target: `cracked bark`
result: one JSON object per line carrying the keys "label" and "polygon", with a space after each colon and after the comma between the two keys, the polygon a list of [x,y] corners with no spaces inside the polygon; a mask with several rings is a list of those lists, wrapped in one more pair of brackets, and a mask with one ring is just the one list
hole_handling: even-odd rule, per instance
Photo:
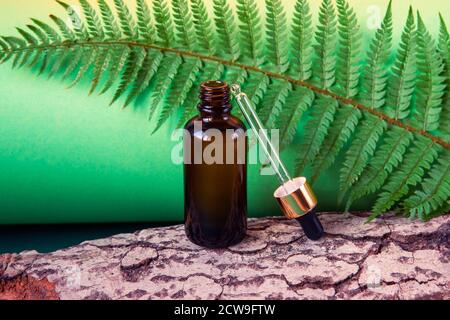
{"label": "cracked bark", "polygon": [[365,224],[367,215],[322,214],[321,219],[328,234],[318,242],[307,241],[295,221],[288,221],[282,218],[250,219],[247,239],[242,243],[226,250],[206,250],[191,243],[185,238],[183,226],[177,226],[144,230],[131,234],[123,234],[104,239],[87,241],[77,246],[47,254],[42,254],[32,251],[15,254],[0,255],[0,299],[450,299],[450,216],[439,217],[427,223],[405,219],[391,215],[372,223]]}

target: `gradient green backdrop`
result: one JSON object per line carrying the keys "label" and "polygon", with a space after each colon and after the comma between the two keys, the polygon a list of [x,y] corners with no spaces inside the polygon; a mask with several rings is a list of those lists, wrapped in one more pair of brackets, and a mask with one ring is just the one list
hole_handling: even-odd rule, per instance
{"label": "gradient green backdrop", "polygon": [[[169,139],[171,122],[155,135],[151,136],[145,102],[122,111],[119,105],[108,108],[110,95],[87,97],[87,81],[71,90],[65,89],[66,85],[55,79],[51,80],[33,75],[29,70],[12,70],[8,64],[0,67],[0,224],[29,223],[86,222],[149,221],[183,220],[182,166],[172,165],[170,157],[173,144]],[[51,12],[64,17],[64,11],[52,0],[0,0],[0,34],[15,34],[14,26],[24,26],[30,17],[45,19]],[[394,0],[393,6],[396,40],[401,32],[409,4],[420,10],[432,34],[437,34],[438,26],[437,12],[442,12],[447,20],[450,7],[450,1],[436,0]],[[249,189],[250,215],[255,216],[280,214],[271,195],[277,184],[273,177],[260,177],[256,167],[252,167],[249,173]],[[327,210],[337,209],[337,169],[333,166],[318,182],[315,188],[320,200],[320,209]],[[367,23],[378,5],[383,15],[388,0],[351,0],[352,4],[358,13],[367,44],[374,32]],[[282,156],[291,164],[295,150],[295,145]],[[320,1],[310,0],[313,12],[317,12]],[[362,209],[371,206],[367,199],[357,205]],[[294,1],[285,0],[287,10],[292,11]],[[129,5],[134,7],[134,1],[128,0]]]}

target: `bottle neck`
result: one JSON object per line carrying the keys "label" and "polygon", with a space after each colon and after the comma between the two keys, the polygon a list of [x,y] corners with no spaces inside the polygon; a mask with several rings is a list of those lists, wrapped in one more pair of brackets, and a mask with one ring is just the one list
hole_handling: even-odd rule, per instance
{"label": "bottle neck", "polygon": [[198,106],[198,108],[202,117],[225,117],[230,115],[232,109],[231,100],[231,96],[230,87],[225,82],[219,81],[208,81],[203,83],[202,83],[200,91],[200,103]]}

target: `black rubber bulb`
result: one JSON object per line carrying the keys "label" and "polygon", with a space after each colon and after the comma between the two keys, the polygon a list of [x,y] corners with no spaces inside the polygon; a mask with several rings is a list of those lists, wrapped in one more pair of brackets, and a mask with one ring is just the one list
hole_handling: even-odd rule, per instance
{"label": "black rubber bulb", "polygon": [[316,209],[315,208],[311,210],[311,211],[304,215],[296,219],[299,222],[303,229],[307,238],[311,240],[316,241],[322,238],[325,232],[323,227],[316,213]]}

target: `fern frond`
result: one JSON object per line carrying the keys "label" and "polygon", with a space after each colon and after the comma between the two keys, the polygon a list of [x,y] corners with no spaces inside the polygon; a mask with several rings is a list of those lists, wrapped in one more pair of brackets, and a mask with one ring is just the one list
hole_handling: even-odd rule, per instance
{"label": "fern frond", "polygon": [[169,94],[168,100],[166,104],[164,104],[159,114],[159,116],[154,132],[160,129],[163,124],[167,121],[172,113],[185,102],[188,93],[194,84],[202,64],[199,59],[190,59],[183,64],[177,74],[174,78],[172,84],[172,89]]}
{"label": "fern frond", "polygon": [[82,21],[79,15],[73,7],[62,1],[58,0],[55,1],[62,6],[67,12],[67,13],[71,20],[72,26],[73,31],[74,29],[74,33],[79,39],[86,40],[89,38],[89,34],[84,23]]}
{"label": "fern frond", "polygon": [[335,74],[336,58],[335,54],[336,40],[336,17],[335,10],[331,1],[332,0],[323,0],[319,12],[319,23],[315,36],[317,44],[314,47],[316,51],[317,58],[315,62],[315,67],[314,74],[319,87],[326,89],[330,89],[335,82]]}
{"label": "fern frond", "polygon": [[441,14],[439,15],[440,21],[440,28],[439,35],[438,48],[443,60],[444,65],[444,69],[442,74],[446,80],[446,87],[445,94],[443,98],[441,115],[440,124],[439,130],[442,136],[448,141],[450,141],[450,38],[448,30],[444,20]]}
{"label": "fern frond", "polygon": [[126,63],[131,52],[130,48],[126,46],[118,46],[112,49],[113,53],[112,52],[111,57],[109,60],[108,71],[109,69],[109,75],[100,93],[103,94],[109,90],[113,85],[117,78],[119,78],[121,72]]}
{"label": "fern frond", "polygon": [[403,162],[398,170],[392,173],[387,183],[383,188],[383,192],[379,196],[372,210],[373,212],[372,219],[387,211],[393,207],[401,198],[407,194],[411,187],[416,186],[421,180],[426,171],[428,171],[432,163],[436,158],[441,148],[431,141],[419,136],[415,140],[411,149],[406,155]]}
{"label": "fern frond", "polygon": [[279,117],[277,123],[276,127],[280,129],[280,150],[284,150],[287,146],[291,144],[294,139],[301,118],[306,110],[311,107],[311,106],[314,101],[315,95],[310,91],[304,88],[300,88],[296,87],[295,90],[291,91],[286,100]]}
{"label": "fern frond", "polygon": [[82,49],[83,53],[80,60],[80,66],[78,70],[78,72],[75,78],[72,82],[67,88],[71,88],[75,86],[85,75],[89,69],[91,65],[93,65],[97,58],[97,56],[100,50],[100,49],[95,47],[93,48],[84,48]]}
{"label": "fern frond", "polygon": [[183,46],[190,50],[194,48],[196,43],[195,34],[191,12],[190,12],[187,0],[172,0],[173,13],[174,21],[177,32],[178,39]]}
{"label": "fern frond", "polygon": [[151,101],[150,105],[150,109],[149,120],[152,120],[153,116],[163,100],[166,92],[169,88],[182,63],[183,63],[182,58],[178,55],[170,53],[163,60],[159,69],[156,75],[155,86],[152,91]]}
{"label": "fern frond", "polygon": [[374,116],[368,116],[362,122],[355,134],[355,138],[347,151],[345,160],[342,167],[340,177],[340,184],[341,194],[344,195],[349,188],[355,183],[373,155],[375,151],[378,142],[380,138],[387,126],[385,122]]}
{"label": "fern frond", "polygon": [[232,11],[227,1],[228,0],[213,0],[213,6],[215,18],[215,22],[217,30],[217,35],[219,39],[220,46],[224,49],[225,55],[229,55],[233,60],[233,61],[238,59],[240,55],[240,50],[237,33],[237,29],[234,16]]}
{"label": "fern frond", "polygon": [[147,43],[153,43],[154,41],[155,30],[153,25],[151,21],[151,15],[150,10],[145,0],[136,0],[136,5],[137,25],[139,36]]}
{"label": "fern frond", "polygon": [[289,93],[292,89],[292,85],[290,83],[282,81],[276,81],[270,86],[268,91],[264,99],[261,104],[261,107],[258,111],[260,118],[262,122],[265,126],[265,128],[273,128],[274,126],[275,119],[277,119],[279,115]]}
{"label": "fern frond", "polygon": [[191,5],[193,17],[193,20],[198,41],[202,49],[203,49],[210,54],[215,54],[215,46],[213,32],[212,22],[208,14],[203,0],[191,0]]}
{"label": "fern frond", "polygon": [[329,132],[321,148],[314,161],[312,178],[311,181],[315,182],[319,175],[330,167],[334,162],[338,154],[350,138],[357,126],[361,115],[360,111],[344,104],[338,110],[333,124],[330,128]]}
{"label": "fern frond", "polygon": [[48,42],[58,44],[61,42],[61,38],[57,31],[52,27],[46,23],[41,21],[37,19],[31,18],[34,24],[35,24],[45,33],[48,40]]}
{"label": "fern frond", "polygon": [[384,141],[375,153],[374,157],[370,161],[369,166],[364,169],[358,181],[353,188],[346,205],[346,211],[348,211],[353,202],[365,196],[375,192],[381,188],[388,177],[403,161],[403,156],[413,137],[411,133],[406,130],[396,127],[388,129],[385,135]]}
{"label": "fern frond", "polygon": [[51,15],[49,16],[58,27],[63,37],[66,41],[72,41],[75,39],[75,35],[74,33],[61,18],[57,17],[53,15]]}
{"label": "fern frond", "polygon": [[87,26],[90,38],[97,39],[102,39],[104,36],[102,25],[100,20],[96,12],[92,6],[91,6],[87,0],[79,0],[81,6],[83,10],[85,19],[86,19]]}
{"label": "fern frond", "polygon": [[173,29],[173,22],[167,4],[165,0],[153,0],[153,8],[155,19],[156,26],[158,35],[162,42],[163,46],[169,47],[173,45],[175,40]]}
{"label": "fern frond", "polygon": [[390,52],[392,45],[393,30],[392,19],[392,0],[390,0],[386,13],[380,28],[376,32],[374,37],[370,45],[363,79],[362,80],[362,87],[360,95],[360,99],[361,103],[375,109],[382,107],[385,103],[388,72],[385,66],[388,61]]}
{"label": "fern frond", "polygon": [[241,45],[246,56],[251,58],[253,64],[258,65],[262,62],[262,36],[261,19],[256,5],[255,0],[237,0],[237,11],[240,22]]}
{"label": "fern frond", "polygon": [[297,0],[294,10],[292,25],[292,53],[294,57],[294,72],[297,78],[304,81],[309,79],[312,74],[312,64],[313,52],[312,45],[313,35],[312,16],[310,12],[310,8],[307,0]]}
{"label": "fern frond", "polygon": [[62,77],[62,80],[64,80],[74,72],[80,67],[80,63],[83,59],[85,54],[86,54],[86,49],[80,46],[75,46],[73,55],[69,61],[69,62]]}
{"label": "fern frond", "polygon": [[96,89],[99,83],[102,76],[105,72],[105,70],[108,64],[108,60],[111,53],[109,49],[107,48],[99,48],[99,53],[96,60],[94,64],[93,77],[90,92],[89,90],[89,95],[91,95]]}
{"label": "fern frond", "polygon": [[359,71],[361,44],[362,35],[360,29],[354,10],[351,8],[346,0],[337,0],[338,18],[339,47],[338,54],[336,81],[337,87],[337,91],[347,98],[352,98],[356,96],[358,92],[359,77],[360,77]]}
{"label": "fern frond", "polygon": [[417,35],[418,49],[417,62],[419,75],[417,83],[416,98],[416,113],[414,116],[414,121],[415,125],[425,131],[432,131],[438,129],[439,125],[439,118],[441,111],[442,98],[446,89],[445,78],[441,76],[444,67],[441,55],[437,52],[434,41],[425,26],[419,13],[418,15],[418,30]]}
{"label": "fern frond", "polygon": [[121,76],[121,80],[117,89],[110,104],[111,105],[115,103],[125,92],[131,83],[135,81],[138,74],[141,69],[145,59],[148,53],[145,49],[141,48],[134,48],[127,57],[127,61],[125,65],[125,69]]}
{"label": "fern frond", "polygon": [[111,39],[117,39],[121,37],[121,32],[118,25],[115,17],[112,12],[111,8],[108,5],[105,0],[97,0],[101,15],[102,19],[105,36]]}
{"label": "fern frond", "polygon": [[124,0],[114,0],[115,7],[117,12],[121,29],[124,36],[129,39],[136,39],[138,38],[138,34],[136,24],[127,6],[123,1]]}
{"label": "fern frond", "polygon": [[405,119],[411,113],[411,100],[414,90],[416,73],[415,60],[416,38],[415,22],[412,8],[410,7],[407,21],[402,34],[396,60],[393,69],[393,73],[389,81],[389,87],[386,104],[387,108],[386,112],[391,118],[398,119]]}
{"label": "fern frond", "polygon": [[266,8],[267,18],[266,25],[267,43],[268,60],[275,68],[278,72],[283,73],[289,68],[288,47],[286,39],[288,38],[286,18],[285,12],[280,0],[266,0]]}
{"label": "fern frond", "polygon": [[193,85],[189,93],[183,106],[183,112],[178,123],[177,127],[182,128],[186,123],[190,119],[194,117],[198,113],[197,106],[199,102],[198,91],[199,86],[200,87],[201,83],[213,79],[220,79],[224,71],[224,68],[222,64],[214,63],[209,63],[204,66],[203,71],[196,81],[195,85]]}
{"label": "fern frond", "polygon": [[437,163],[433,165],[428,173],[428,177],[424,179],[421,190],[417,190],[414,195],[411,196],[404,201],[403,205],[405,209],[409,214],[412,219],[417,216],[423,220],[433,212],[443,206],[445,202],[449,202],[450,196],[450,154],[447,150],[437,161]]}
{"label": "fern frond", "polygon": [[245,89],[249,98],[253,103],[256,107],[258,109],[259,109],[259,105],[261,100],[265,94],[269,86],[270,82],[270,78],[264,74],[262,72],[261,74],[255,75],[251,75],[249,79],[246,84]]}
{"label": "fern frond", "polygon": [[304,135],[301,140],[302,142],[298,148],[299,156],[296,162],[296,167],[295,171],[297,176],[303,173],[306,166],[310,164],[319,152],[331,124],[334,120],[334,116],[338,107],[338,103],[329,97],[319,96],[315,101],[312,108],[312,119],[307,124],[304,130]]}
{"label": "fern frond", "polygon": [[151,51],[146,53],[147,54],[135,80],[132,89],[129,94],[124,105],[124,108],[128,106],[132,102],[149,86],[150,82],[153,78],[157,71],[160,65],[163,58],[163,53],[156,51]]}
{"label": "fern frond", "polygon": [[199,102],[198,91],[201,84],[203,82],[214,79],[220,79],[225,69],[222,64],[217,63],[208,63],[203,67],[202,72],[191,89],[191,90],[187,96],[186,100],[183,105],[183,113],[181,116],[177,126],[178,128],[182,128],[186,123],[190,119],[194,117],[198,113],[197,106]]}

